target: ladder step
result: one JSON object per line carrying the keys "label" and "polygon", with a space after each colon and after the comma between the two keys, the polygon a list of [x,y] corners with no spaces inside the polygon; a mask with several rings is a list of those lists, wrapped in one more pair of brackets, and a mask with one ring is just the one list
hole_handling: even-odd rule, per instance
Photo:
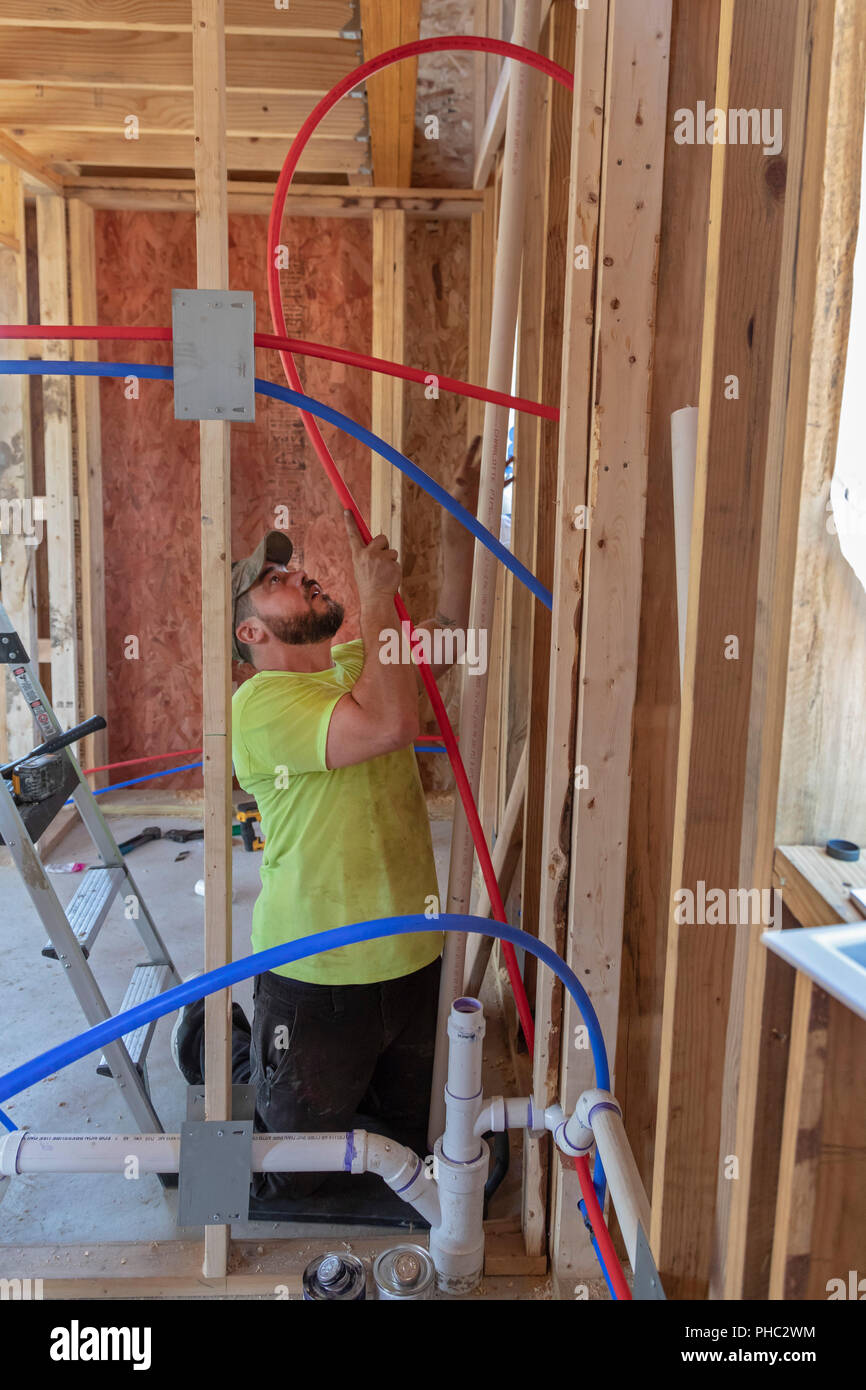
{"label": "ladder step", "polygon": [[[121,1013],[154,997],[162,992],[171,978],[172,968],[170,964],[148,962],[136,966],[121,1005]],[[155,1020],[144,1024],[122,1038],[133,1063],[138,1066],[144,1059],[156,1024]],[[96,1071],[101,1075],[112,1076],[112,1071],[104,1055]]]}
{"label": "ladder step", "polygon": [[[66,916],[85,955],[88,956],[111,905],[125,878],[125,868],[120,866],[89,868],[66,909]],[[57,959],[57,952],[50,940],[42,950],[42,956]]]}

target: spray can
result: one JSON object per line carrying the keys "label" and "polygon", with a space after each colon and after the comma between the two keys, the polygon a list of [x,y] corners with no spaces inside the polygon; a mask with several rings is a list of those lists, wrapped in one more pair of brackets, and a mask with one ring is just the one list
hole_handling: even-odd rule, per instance
{"label": "spray can", "polygon": [[435,1282],[435,1267],[427,1251],[418,1245],[404,1244],[381,1253],[374,1262],[373,1273],[378,1298],[388,1300],[427,1300],[432,1299]]}
{"label": "spray can", "polygon": [[308,1301],[358,1301],[366,1299],[366,1271],[361,1260],[347,1253],[327,1253],[316,1258],[308,1265],[303,1274],[303,1300]]}

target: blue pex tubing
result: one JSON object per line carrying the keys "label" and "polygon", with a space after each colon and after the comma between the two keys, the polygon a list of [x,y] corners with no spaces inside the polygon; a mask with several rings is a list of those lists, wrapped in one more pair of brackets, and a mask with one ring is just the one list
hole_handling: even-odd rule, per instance
{"label": "blue pex tubing", "polygon": [[[401,471],[450,513],[468,530],[548,608],[552,610],[552,594],[504,545],[442,487],[409,459],[381,438],[330,406],[287,388],[256,378],[255,386],[257,393],[295,406],[306,413],[327,421],[365,445]],[[150,364],[29,360],[31,359],[0,361],[0,374],[19,375],[134,377],[145,379],[173,380],[173,368]]]}
{"label": "blue pex tubing", "polygon": [[[390,935],[431,930],[429,918],[406,917],[359,924],[314,936],[245,958],[170,991],[97,1026],[0,1078],[0,1101],[8,1098],[57,1070],[148,1022],[217,990],[283,964],[347,944]],[[255,378],[257,393],[293,405],[309,414],[325,420],[362,443],[403,472],[469,530],[547,609],[552,610],[552,593],[438,483],[393,446],[332,407],[293,390]],[[440,929],[490,935],[506,940],[536,956],[552,969],[574,998],[589,1031],[598,1088],[610,1090],[609,1067],[598,1020],[588,996],[574,973],[550,948],[520,930],[484,919],[454,914],[438,918]],[[114,377],[173,380],[173,368],[152,364],[25,360],[0,361],[0,374]],[[600,1157],[596,1154],[593,1179],[602,1207],[605,1199],[605,1179]],[[1,1110],[0,1118],[7,1128],[15,1128]]]}
{"label": "blue pex tubing", "polygon": [[[93,1027],[0,1076],[0,1103],[83,1057],[146,1024],[210,994],[267,971],[339,947],[390,936],[439,930],[486,935],[507,941],[537,957],[552,970],[572,996],[588,1029],[598,1089],[610,1090],[609,1067],[600,1025],[589,997],[574,972],[550,947],[523,931],[505,924],[469,915],[441,914],[437,919],[417,914],[358,923],[307,936],[251,955],[190,980]],[[594,1183],[603,1203],[605,1182],[602,1165],[596,1152]]]}

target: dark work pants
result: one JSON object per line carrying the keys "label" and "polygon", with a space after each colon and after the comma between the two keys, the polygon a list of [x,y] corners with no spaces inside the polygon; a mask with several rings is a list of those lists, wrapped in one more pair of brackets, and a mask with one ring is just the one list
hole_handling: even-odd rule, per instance
{"label": "dark work pants", "polygon": [[[439,958],[417,972],[393,980],[367,985],[326,986],[297,981],[269,972],[256,977],[251,1045],[247,1062],[242,1038],[233,1037],[233,1081],[251,1081],[257,1087],[256,1130],[275,1132],[325,1132],[371,1127],[411,1146],[424,1156],[431,1087],[440,969]],[[253,1174],[253,1190],[258,1197],[303,1197],[317,1190],[326,1174]]]}

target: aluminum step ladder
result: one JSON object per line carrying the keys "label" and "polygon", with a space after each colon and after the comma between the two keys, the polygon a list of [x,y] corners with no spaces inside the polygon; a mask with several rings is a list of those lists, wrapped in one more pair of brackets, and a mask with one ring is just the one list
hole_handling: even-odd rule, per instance
{"label": "aluminum step ladder", "polygon": [[[59,770],[54,759],[45,783],[56,783],[48,794],[32,801],[16,795],[12,780],[0,775],[0,839],[8,848],[49,939],[42,953],[63,965],[89,1025],[95,1025],[113,1016],[92,972],[89,959],[112,904],[121,897],[127,918],[135,923],[146,959],[135,966],[120,1009],[124,1011],[182,982],[127,865],[68,744],[106,725],[98,715],[64,734],[39,682],[38,673],[0,602],[0,665],[7,665],[33,715],[43,745],[15,761],[18,779],[29,777],[28,785],[37,784],[48,753],[62,760]],[[35,848],[38,839],[70,797],[89,834],[101,863],[88,869],[66,909],[62,906]],[[116,1079],[140,1132],[164,1130],[150,1096],[145,1061],[156,1024],[151,1022],[107,1046],[97,1071]]]}

